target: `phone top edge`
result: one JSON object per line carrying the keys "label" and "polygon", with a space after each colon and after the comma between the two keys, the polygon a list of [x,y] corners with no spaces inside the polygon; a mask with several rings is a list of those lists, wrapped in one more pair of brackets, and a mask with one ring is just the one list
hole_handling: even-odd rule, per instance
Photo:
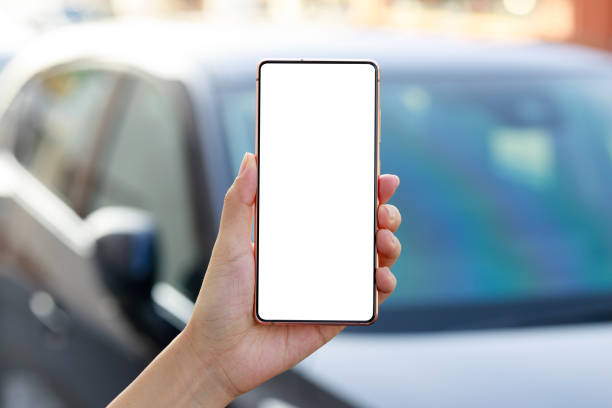
{"label": "phone top edge", "polygon": [[374,66],[376,80],[379,81],[380,79],[380,71],[379,64],[375,60],[367,59],[321,59],[317,58],[307,59],[275,59],[264,59],[259,62],[257,66],[256,77],[257,82],[260,79],[261,69],[265,64],[274,63],[295,63],[326,64],[368,64]]}

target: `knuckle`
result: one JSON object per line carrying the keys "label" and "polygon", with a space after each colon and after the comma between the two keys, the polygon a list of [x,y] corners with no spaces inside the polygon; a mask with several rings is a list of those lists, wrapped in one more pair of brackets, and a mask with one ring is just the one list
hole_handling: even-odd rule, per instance
{"label": "knuckle", "polygon": [[383,240],[387,240],[389,239],[389,235],[392,234],[390,230],[386,228],[382,228],[380,229],[379,229],[377,234],[379,239]]}
{"label": "knuckle", "polygon": [[398,226],[400,225],[402,221],[402,217],[400,212],[399,211],[398,209],[397,212],[397,222]]}
{"label": "knuckle", "polygon": [[396,247],[395,252],[396,250],[396,255],[399,256],[401,254],[402,250],[402,246],[400,241],[398,240],[397,239]]}
{"label": "knuckle", "polygon": [[397,207],[392,204],[389,204],[390,209],[395,213],[396,218],[401,218],[402,215],[397,208]]}
{"label": "knuckle", "polygon": [[395,215],[398,216],[400,215],[400,213],[398,209],[395,205],[391,204],[387,204],[387,207],[388,205],[390,211],[394,212]]}
{"label": "knuckle", "polygon": [[234,194],[234,185],[232,185],[226,192],[224,198],[224,204],[227,204],[232,198]]}

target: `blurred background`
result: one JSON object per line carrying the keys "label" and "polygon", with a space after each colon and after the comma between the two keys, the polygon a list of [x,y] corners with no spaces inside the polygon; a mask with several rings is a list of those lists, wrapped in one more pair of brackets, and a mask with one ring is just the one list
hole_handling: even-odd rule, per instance
{"label": "blurred background", "polygon": [[382,116],[381,171],[401,175],[401,186],[392,201],[402,212],[403,223],[398,233],[404,252],[394,268],[399,284],[374,326],[350,328],[303,363],[232,402],[235,407],[576,407],[612,407],[612,2],[603,0],[266,0],[0,0],[0,407],[104,407],[182,329],[189,318],[217,230],[223,196],[235,176],[243,153],[254,149],[256,63],[263,58],[367,58],[380,63]]}

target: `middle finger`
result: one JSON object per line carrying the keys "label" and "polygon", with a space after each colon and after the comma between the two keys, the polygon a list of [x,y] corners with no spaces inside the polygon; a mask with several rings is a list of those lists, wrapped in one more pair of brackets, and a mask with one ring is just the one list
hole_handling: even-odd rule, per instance
{"label": "middle finger", "polygon": [[391,231],[391,232],[395,232],[401,223],[401,215],[398,209],[394,205],[388,204],[384,204],[379,206],[378,211],[378,227],[381,229],[387,229]]}

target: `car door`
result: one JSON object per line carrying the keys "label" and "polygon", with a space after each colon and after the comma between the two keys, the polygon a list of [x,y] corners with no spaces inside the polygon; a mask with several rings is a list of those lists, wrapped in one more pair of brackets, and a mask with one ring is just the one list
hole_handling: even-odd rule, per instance
{"label": "car door", "polygon": [[[107,402],[132,380],[143,366],[143,342],[120,315],[111,297],[102,284],[92,260],[92,237],[88,230],[82,206],[85,188],[93,180],[91,170],[100,150],[100,142],[115,121],[121,105],[121,75],[101,70],[63,68],[42,73],[25,84],[2,119],[0,126],[6,149],[0,154],[0,226],[3,291],[0,295],[3,312],[0,316],[0,405],[15,406],[19,388],[33,395],[42,393],[47,396],[38,402],[55,401],[62,406],[100,406]],[[10,277],[3,277],[5,270]]]}
{"label": "car door", "polygon": [[40,73],[24,86],[3,118],[4,140],[8,140],[11,152],[0,161],[12,181],[6,181],[4,194],[0,194],[0,201],[5,203],[1,219],[0,242],[5,241],[4,253],[38,286],[50,291],[76,313],[108,333],[126,346],[141,353],[150,351],[123,316],[119,313],[112,295],[103,284],[93,260],[93,237],[85,219],[88,214],[87,192],[97,183],[95,165],[103,154],[103,141],[121,119],[123,108],[128,96],[127,78],[122,71],[83,66],[76,62]]}

